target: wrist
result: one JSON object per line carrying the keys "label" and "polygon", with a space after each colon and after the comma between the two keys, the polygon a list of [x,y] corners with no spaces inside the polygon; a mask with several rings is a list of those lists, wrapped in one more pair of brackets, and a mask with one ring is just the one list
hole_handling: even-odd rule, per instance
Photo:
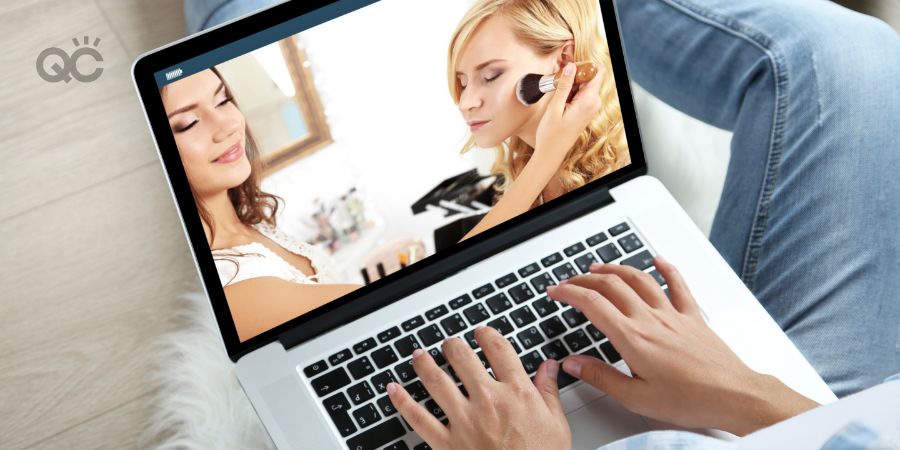
{"label": "wrist", "polygon": [[747,385],[738,402],[734,406],[734,416],[722,429],[739,436],[745,435],[780,422],[819,406],[817,403],[792,390],[773,376],[753,372],[754,376],[749,379]]}

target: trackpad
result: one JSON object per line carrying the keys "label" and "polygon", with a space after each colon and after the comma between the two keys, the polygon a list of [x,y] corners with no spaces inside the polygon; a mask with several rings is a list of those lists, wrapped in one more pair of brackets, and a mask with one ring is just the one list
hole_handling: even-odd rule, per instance
{"label": "trackpad", "polygon": [[614,441],[649,430],[649,427],[642,417],[629,411],[607,395],[600,398],[578,409],[567,414],[573,437],[573,449],[593,449]]}

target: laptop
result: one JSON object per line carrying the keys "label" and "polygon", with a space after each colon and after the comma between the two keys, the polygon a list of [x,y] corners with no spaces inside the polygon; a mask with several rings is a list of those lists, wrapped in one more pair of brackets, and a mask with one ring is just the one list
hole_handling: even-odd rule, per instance
{"label": "laptop", "polygon": [[[531,376],[542,360],[580,353],[591,354],[629,374],[627,366],[608,339],[577,310],[546,298],[546,286],[585,272],[594,261],[631,265],[652,274],[666,291],[667,287],[652,265],[652,256],[662,253],[679,268],[710,325],[752,369],[774,375],[799,392],[823,404],[836,397],[659,181],[648,176],[613,1],[599,0],[599,28],[606,37],[631,163],[472,237],[435,250],[435,231],[473,227],[472,217],[485,210],[484,180],[494,156],[487,149],[460,155],[466,125],[446,92],[446,47],[452,31],[470,5],[468,0],[314,0],[282,3],[143,54],[133,64],[132,73],[195,263],[237,378],[271,438],[279,448],[421,449],[428,447],[394,409],[386,393],[387,382],[398,381],[436,417],[447,421],[410,366],[411,352],[422,347],[447,368],[439,348],[444,337],[460,336],[478,350],[472,335],[476,324],[494,326],[510,340]],[[229,134],[253,128],[258,159],[267,165],[258,172],[261,189],[285,199],[276,228],[257,228],[265,238],[245,248],[250,255],[240,261],[244,268],[230,269],[219,249],[211,249],[187,167],[193,138],[179,136],[167,113],[163,91],[209,102],[204,118],[215,128],[210,142],[225,146]],[[592,448],[639,432],[671,427],[632,413],[593,387],[561,373],[560,396],[572,430],[575,448]],[[255,281],[272,280],[280,290],[279,306],[290,305],[292,313],[275,316],[247,304],[272,305],[272,299],[245,289]],[[224,189],[242,182],[228,168],[214,182]],[[221,98],[226,81],[240,109]],[[298,255],[308,258],[310,266],[301,270]],[[228,150],[221,158],[248,158]]]}

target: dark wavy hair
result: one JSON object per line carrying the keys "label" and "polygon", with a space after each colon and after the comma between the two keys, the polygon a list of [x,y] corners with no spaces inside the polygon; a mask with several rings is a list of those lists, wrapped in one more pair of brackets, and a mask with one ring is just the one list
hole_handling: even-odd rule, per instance
{"label": "dark wavy hair", "polygon": [[[284,200],[279,196],[265,192],[260,188],[261,175],[265,169],[265,164],[261,157],[259,148],[248,124],[245,124],[246,152],[251,168],[251,174],[241,185],[228,189],[227,194],[241,223],[250,226],[264,222],[274,227],[276,226],[276,214],[280,205]],[[201,219],[210,229],[209,245],[211,250],[215,237],[215,226],[208,208],[189,181],[191,192]],[[234,103],[235,107],[240,108],[231,91],[229,85],[215,66],[209,69],[220,79],[224,86],[226,96]],[[216,258],[228,260],[240,267],[236,260],[229,258]],[[167,87],[163,85],[160,89],[161,96]],[[243,252],[228,256],[246,256]]]}

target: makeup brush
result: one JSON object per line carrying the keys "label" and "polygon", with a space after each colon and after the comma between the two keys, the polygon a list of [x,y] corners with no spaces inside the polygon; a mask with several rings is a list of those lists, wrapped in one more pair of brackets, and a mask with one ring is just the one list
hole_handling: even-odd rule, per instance
{"label": "makeup brush", "polygon": [[[557,72],[549,75],[531,74],[525,76],[517,83],[517,97],[521,103],[527,106],[531,105],[537,102],[547,93],[556,89],[559,80],[562,76],[562,71]],[[594,78],[598,72],[598,66],[591,62],[581,62],[576,64],[576,70],[574,86],[588,82]]]}

